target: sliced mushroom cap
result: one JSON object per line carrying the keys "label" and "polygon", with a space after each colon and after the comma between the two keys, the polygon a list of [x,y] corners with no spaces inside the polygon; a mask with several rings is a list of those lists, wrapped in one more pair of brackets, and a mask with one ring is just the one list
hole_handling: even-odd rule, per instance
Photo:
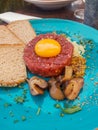
{"label": "sliced mushroom cap", "polygon": [[33,76],[29,81],[33,83],[31,84],[36,84],[37,86],[43,89],[47,88],[48,87],[48,83],[43,79],[36,76]]}
{"label": "sliced mushroom cap", "polygon": [[78,95],[80,91],[83,86],[84,82],[84,79],[82,78],[73,78],[73,79],[69,81],[68,85],[65,87],[64,91],[63,91],[66,98],[70,100],[74,100]]}
{"label": "sliced mushroom cap", "polygon": [[59,100],[63,100],[65,97],[60,87],[60,83],[56,83],[58,82],[53,78],[49,81],[50,89],[49,90],[50,96],[54,99]]}
{"label": "sliced mushroom cap", "polygon": [[65,66],[65,73],[63,79],[62,77],[62,82],[69,80],[72,78],[73,71],[72,66]]}
{"label": "sliced mushroom cap", "polygon": [[39,95],[44,94],[44,90],[43,90],[37,86],[35,85],[34,84],[32,88],[30,88],[30,90],[31,94],[35,96],[35,95]]}
{"label": "sliced mushroom cap", "polygon": [[46,81],[36,76],[31,77],[33,78],[27,79],[27,81],[30,87],[31,94],[34,95],[39,95],[44,93],[44,90],[43,89],[47,88],[48,84]]}
{"label": "sliced mushroom cap", "polygon": [[73,83],[71,82],[69,82],[67,86],[66,85],[64,90],[63,90],[65,97],[67,97],[72,93],[73,89]]}

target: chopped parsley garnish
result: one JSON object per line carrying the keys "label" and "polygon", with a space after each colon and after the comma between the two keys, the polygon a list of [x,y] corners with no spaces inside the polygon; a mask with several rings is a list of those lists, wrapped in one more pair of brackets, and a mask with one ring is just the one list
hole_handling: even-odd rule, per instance
{"label": "chopped parsley garnish", "polygon": [[72,114],[77,112],[81,110],[81,107],[79,106],[73,106],[69,108],[63,108],[62,111],[66,114]]}
{"label": "chopped parsley garnish", "polygon": [[60,115],[60,117],[64,117],[65,114],[61,112]]}
{"label": "chopped parsley garnish", "polygon": [[21,104],[25,101],[24,97],[20,96],[18,96],[14,98],[14,101],[17,103],[21,103]]}
{"label": "chopped parsley garnish", "polygon": [[12,117],[14,117],[14,113],[11,111],[10,110],[9,115]]}
{"label": "chopped parsley garnish", "polygon": [[5,103],[4,106],[6,108],[13,105],[10,105],[12,104],[7,103]]}
{"label": "chopped parsley garnish", "polygon": [[26,100],[27,89],[23,89],[22,95],[20,96],[16,96],[14,99],[14,100],[16,103],[20,103],[21,104],[25,102]]}
{"label": "chopped parsley garnish", "polygon": [[22,116],[21,118],[23,122],[24,121],[26,120],[26,116]]}
{"label": "chopped parsley garnish", "polygon": [[12,122],[17,123],[20,121],[17,119],[16,119]]}
{"label": "chopped parsley garnish", "polygon": [[55,104],[54,107],[57,108],[61,108],[61,105],[59,104]]}
{"label": "chopped parsley garnish", "polygon": [[72,114],[77,112],[81,110],[82,110],[80,106],[76,106],[68,107],[69,106],[65,107],[67,106],[63,107],[59,104],[55,104],[54,106],[56,106],[54,107],[58,109],[58,107],[61,111],[60,116],[62,117],[66,114]]}
{"label": "chopped parsley garnish", "polygon": [[40,106],[37,111],[36,115],[40,115],[41,110]]}

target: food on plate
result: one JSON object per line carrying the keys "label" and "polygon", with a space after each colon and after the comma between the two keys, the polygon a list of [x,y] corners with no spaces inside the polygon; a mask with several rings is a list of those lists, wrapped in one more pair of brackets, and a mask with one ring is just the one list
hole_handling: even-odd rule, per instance
{"label": "food on plate", "polygon": [[[53,33],[49,34],[42,34],[36,37],[30,42],[29,43],[25,48],[24,53],[24,59],[25,63],[30,71],[35,74],[36,74],[46,77],[57,76],[62,73],[63,70],[66,65],[70,65],[73,53],[73,49],[74,49],[73,45],[67,40],[67,38],[62,35],[58,35]],[[44,56],[39,56],[36,52],[36,44],[40,42],[41,42],[41,46],[43,41],[43,47],[44,49],[44,44],[47,43],[48,43],[49,39],[52,43],[52,40],[57,42],[59,45],[60,48],[61,45],[61,49],[59,48],[59,54],[53,50],[52,54],[54,54],[50,56],[50,52],[49,51],[49,56],[45,57],[46,55],[45,50],[46,48],[46,52],[49,47],[47,46],[44,50],[44,52],[42,49],[41,54],[43,53]],[[54,45],[54,41],[53,43],[50,44]],[[56,54],[54,57],[55,52]]]}
{"label": "food on plate", "polygon": [[73,45],[74,46],[73,57],[76,56],[78,57],[84,54],[85,52],[85,45],[78,44],[74,41],[72,42],[68,36],[67,40],[71,42]]}
{"label": "food on plate", "polygon": [[73,72],[72,66],[65,66],[65,71],[64,75],[62,79],[62,82],[69,80],[72,78]]}
{"label": "food on plate", "polygon": [[63,91],[66,98],[70,100],[74,100],[78,95],[80,91],[83,86],[84,82],[84,79],[82,78],[74,78],[72,79],[71,79],[65,87]]}
{"label": "food on plate", "polygon": [[76,77],[80,77],[84,76],[86,67],[86,62],[85,58],[81,57],[83,56],[77,56],[79,57],[75,56],[73,58],[72,56],[71,64],[73,71],[73,76]]}
{"label": "food on plate", "polygon": [[[6,26],[0,26],[0,60],[0,73],[0,86],[7,86],[9,87],[16,86],[26,80],[30,86],[30,90],[32,95],[37,95],[44,94],[44,90],[47,89],[49,90],[49,93],[52,98],[58,100],[63,100],[66,98],[70,100],[74,100],[79,94],[79,93],[83,86],[84,82],[83,75],[84,77],[86,66],[86,61],[84,57],[83,59],[82,55],[85,51],[83,46],[71,41],[70,38],[66,37],[65,35],[53,33],[41,34],[37,36],[36,35],[33,29],[28,21],[22,20],[23,21],[19,21],[13,22],[11,23]],[[45,81],[45,80],[36,76],[34,76],[28,80],[26,70],[26,66],[32,73],[45,77],[50,77],[49,81]]]}
{"label": "food on plate", "polygon": [[50,95],[53,99],[60,100],[64,100],[65,97],[63,91],[61,90],[61,86],[59,85],[62,85],[58,82],[57,81],[55,78],[51,78],[48,83],[49,83],[49,91]]}
{"label": "food on plate", "polygon": [[28,21],[22,20],[24,21],[19,21],[13,22],[7,25],[8,26],[1,25],[0,28],[0,54],[1,52],[0,59],[0,86],[10,87],[15,86],[16,86],[21,83],[24,82],[27,76],[26,71],[26,69],[23,58],[23,52],[25,45],[26,44],[36,36],[36,35],[33,29]]}
{"label": "food on plate", "polygon": [[27,76],[26,72],[26,68],[24,62],[23,57],[24,43],[19,39],[10,31],[8,29],[6,26],[1,25],[0,28],[0,86],[5,87],[11,87],[16,86],[21,83],[24,82]]}
{"label": "food on plate", "polygon": [[82,110],[80,106],[71,106],[73,107],[63,108],[62,111],[63,113],[68,114],[72,114]]}
{"label": "food on plate", "polygon": [[23,44],[23,42],[19,39],[12,33],[11,32],[6,26],[2,25],[0,25],[0,45],[3,44],[3,45],[6,44]]}
{"label": "food on plate", "polygon": [[[85,52],[84,48],[80,45],[77,45],[74,41],[72,44],[71,40],[63,35],[59,35],[54,33],[47,34],[41,34],[36,37],[30,42],[27,44],[24,50],[24,60],[26,65],[31,72],[38,75],[45,77],[50,77],[49,81],[48,82],[49,93],[52,98],[58,100],[63,100],[66,98],[70,100],[74,100],[78,95],[83,86],[84,82],[84,80],[82,77],[84,76],[85,72],[86,64],[86,60],[80,55]],[[31,88],[33,88],[31,92],[33,96],[34,95],[43,94],[43,92],[42,88],[35,85],[33,86],[36,86]]]}
{"label": "food on plate", "polygon": [[48,38],[40,40],[36,43],[35,48],[35,52],[38,56],[43,57],[50,57],[57,56],[61,51],[61,46],[56,40],[52,39],[49,39]]}
{"label": "food on plate", "polygon": [[13,44],[0,44],[0,86],[5,87],[11,87],[16,86],[25,81],[25,80],[27,76],[26,72],[26,68],[23,60],[23,55],[24,45],[20,44],[15,44],[17,45]]}
{"label": "food on plate", "polygon": [[44,88],[45,90],[48,86],[48,83],[44,80],[36,76],[31,77],[33,78],[27,79],[27,81],[29,85],[31,94],[34,95],[39,95],[44,93]]}
{"label": "food on plate", "polygon": [[[32,96],[33,95],[39,95],[44,93],[43,89],[46,88],[50,89],[49,90],[49,93],[52,98],[56,100],[64,100],[66,98],[70,100],[74,100],[78,96],[80,91],[82,88],[84,84],[83,73],[77,76],[73,71],[73,70],[72,66],[65,66],[65,70],[63,74],[61,74],[58,76],[53,77],[49,79],[48,84],[47,84],[47,82],[42,79],[37,77],[35,77],[35,76],[30,79],[29,81],[27,80],[29,83],[30,88]],[[40,79],[40,81],[42,80],[43,82],[43,84],[46,84],[44,88],[44,85],[41,86],[39,82]],[[81,66],[83,62],[84,65],[84,63],[83,61],[81,64]],[[74,63],[73,67],[75,65]]]}
{"label": "food on plate", "polygon": [[77,105],[70,106],[67,104],[66,103],[63,107],[58,103],[56,104],[54,104],[54,106],[56,109],[60,109],[60,113],[61,111],[60,116],[62,117],[66,114],[73,114],[77,112],[82,110],[82,109],[79,105],[75,106]]}
{"label": "food on plate", "polygon": [[[70,100],[74,100],[78,95],[84,84],[84,79],[81,77],[75,77],[77,78],[72,77],[72,74],[69,80],[69,77],[68,80],[65,76],[66,74],[62,75],[58,75],[60,76],[50,78],[49,82],[48,80],[49,86],[49,93],[52,98],[58,100],[62,100],[66,98]],[[69,68],[67,67],[65,67],[65,73],[67,72],[68,73],[66,70],[67,69]],[[70,72],[72,73],[73,72],[69,71]],[[70,71],[70,68],[69,69]]]}
{"label": "food on plate", "polygon": [[20,39],[21,39],[22,42],[26,44],[30,42],[36,35],[35,31],[34,30],[31,26],[29,22],[30,21],[23,20],[18,21],[12,22],[7,25],[8,29],[12,32]]}

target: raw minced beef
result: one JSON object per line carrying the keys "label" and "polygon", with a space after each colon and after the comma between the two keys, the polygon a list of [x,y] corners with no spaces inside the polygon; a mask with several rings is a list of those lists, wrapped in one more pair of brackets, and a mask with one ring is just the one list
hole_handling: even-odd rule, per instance
{"label": "raw minced beef", "polygon": [[[30,71],[35,74],[42,75],[40,76],[47,77],[56,76],[62,73],[63,70],[66,65],[70,65],[73,52],[73,46],[70,41],[66,40],[68,39],[64,37],[64,36],[51,33],[52,34],[43,34],[39,35],[35,38],[29,43],[26,46],[24,52],[24,59],[25,63]],[[61,46],[61,51],[57,56],[48,58],[44,58],[39,56],[35,53],[35,49],[34,49],[37,42],[42,39],[47,39],[45,38],[52,39],[53,39],[57,41]]]}

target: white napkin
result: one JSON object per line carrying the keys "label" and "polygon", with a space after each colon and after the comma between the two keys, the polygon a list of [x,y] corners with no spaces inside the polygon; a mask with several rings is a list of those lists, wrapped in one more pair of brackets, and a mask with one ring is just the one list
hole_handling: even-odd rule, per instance
{"label": "white napkin", "polygon": [[39,17],[31,16],[17,13],[11,12],[8,12],[0,14],[0,19],[5,22],[9,23],[13,21],[19,20],[23,20],[36,19],[42,19]]}

